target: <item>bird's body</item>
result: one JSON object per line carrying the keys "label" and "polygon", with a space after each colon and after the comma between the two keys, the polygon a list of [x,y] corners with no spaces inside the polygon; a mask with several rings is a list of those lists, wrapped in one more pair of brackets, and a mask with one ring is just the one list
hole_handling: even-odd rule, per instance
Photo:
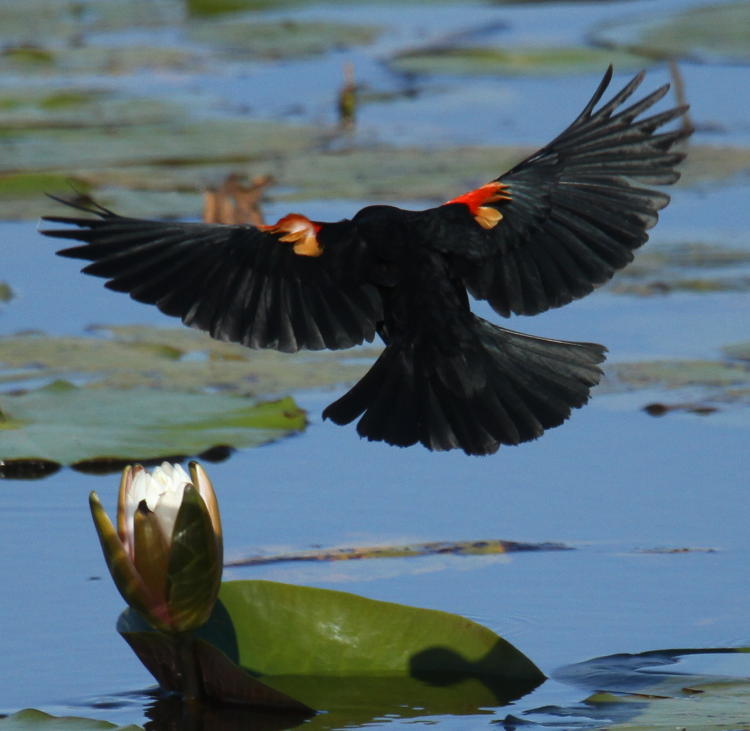
{"label": "bird's body", "polygon": [[669,184],[679,177],[674,167],[684,156],[670,148],[690,133],[687,129],[656,133],[658,127],[686,112],[683,106],[640,120],[635,119],[667,92],[665,86],[621,112],[618,108],[642,81],[640,74],[609,102],[593,111],[611,79],[611,68],[581,115],[550,144],[492,182],[426,211],[408,211],[389,206],[366,206],[351,219],[324,224],[293,213],[268,226],[237,226],[149,221],[120,217],[101,207],[88,208],[98,219],[51,217],[46,220],[75,224],[80,228],[44,231],[49,235],[87,242],[58,253],[92,261],[83,271],[109,279],[107,284],[217,337],[255,347],[292,352],[302,349],[345,349],[380,336],[387,346],[372,368],[347,394],[326,408],[323,415],[342,425],[357,418],[360,435],[402,446],[420,442],[431,449],[460,448],[471,454],[493,453],[500,444],[517,444],[540,436],[588,400],[590,388],[598,382],[605,349],[597,344],[564,342],[524,335],[494,325],[472,314],[468,294],[487,301],[500,315],[535,314],[586,295],[628,263],[670,198],[641,184]]}

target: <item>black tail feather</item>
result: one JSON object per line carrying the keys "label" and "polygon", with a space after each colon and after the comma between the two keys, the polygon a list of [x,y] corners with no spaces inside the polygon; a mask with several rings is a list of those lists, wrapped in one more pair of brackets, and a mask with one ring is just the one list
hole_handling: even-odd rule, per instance
{"label": "black tail feather", "polygon": [[324,410],[323,417],[345,425],[361,416],[357,428],[361,437],[406,447],[419,441],[430,450],[462,449],[468,454],[492,454],[503,444],[516,444],[538,438],[546,429],[561,425],[573,410],[587,403],[591,389],[601,378],[600,363],[604,360],[605,348],[596,344],[549,340],[507,330],[475,317],[473,321],[474,347],[449,356],[426,341],[389,344],[367,374],[346,394]]}

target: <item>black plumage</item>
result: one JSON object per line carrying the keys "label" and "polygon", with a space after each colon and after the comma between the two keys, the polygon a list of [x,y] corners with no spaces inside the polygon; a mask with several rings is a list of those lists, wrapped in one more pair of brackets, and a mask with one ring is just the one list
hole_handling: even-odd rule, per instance
{"label": "black plumage", "polygon": [[684,127],[664,132],[659,128],[685,113],[684,106],[637,119],[668,91],[665,85],[623,110],[622,106],[643,80],[641,72],[608,102],[596,108],[612,77],[611,67],[579,117],[556,139],[494,181],[438,207],[412,212],[388,206],[368,206],[349,220],[323,224],[294,213],[269,226],[161,222],[122,217],[95,204],[82,209],[96,217],[46,217],[77,228],[45,230],[43,234],[85,242],[57,253],[91,261],[82,271],[108,279],[106,287],[122,291],[220,339],[284,351],[348,348],[380,336],[387,347],[365,376],[322,414],[342,425],[358,419],[357,431],[367,438],[404,446],[420,442],[432,450],[459,448],[470,454],[490,454],[502,444],[519,444],[566,420],[572,409],[582,406],[600,377],[605,348],[596,344],[558,341],[521,334],[491,324],[471,313],[468,294],[487,301],[500,315],[536,314],[586,295],[630,261],[670,197],[645,185],[671,184],[680,177],[675,167],[685,155],[674,147],[691,132]]}

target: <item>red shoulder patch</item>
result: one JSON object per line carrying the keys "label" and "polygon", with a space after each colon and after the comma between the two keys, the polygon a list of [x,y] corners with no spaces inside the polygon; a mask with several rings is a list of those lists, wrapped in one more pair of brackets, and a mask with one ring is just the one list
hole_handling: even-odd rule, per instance
{"label": "red shoulder patch", "polygon": [[467,206],[479,225],[486,229],[492,229],[502,220],[503,215],[497,208],[486,205],[494,202],[511,199],[508,186],[496,181],[493,181],[444,203],[443,205],[461,203]]}
{"label": "red shoulder patch", "polygon": [[258,229],[275,234],[282,234],[278,240],[287,243],[293,243],[294,254],[315,257],[322,255],[323,250],[317,238],[317,234],[322,228],[321,224],[312,221],[302,214],[290,213],[278,220],[274,225],[258,225]]}

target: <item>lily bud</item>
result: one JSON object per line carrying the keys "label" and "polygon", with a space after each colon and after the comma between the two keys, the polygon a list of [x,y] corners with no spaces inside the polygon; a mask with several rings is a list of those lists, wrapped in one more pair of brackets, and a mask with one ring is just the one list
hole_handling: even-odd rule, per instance
{"label": "lily bud", "polygon": [[149,474],[141,465],[128,466],[123,471],[119,489],[116,530],[94,491],[89,496],[90,507],[105,558],[116,585],[126,602],[141,613],[154,628],[170,632],[182,632],[196,629],[208,620],[216,600],[220,586],[223,561],[223,540],[218,505],[211,481],[199,463],[189,463],[190,476],[179,464],[171,465],[166,462]]}

